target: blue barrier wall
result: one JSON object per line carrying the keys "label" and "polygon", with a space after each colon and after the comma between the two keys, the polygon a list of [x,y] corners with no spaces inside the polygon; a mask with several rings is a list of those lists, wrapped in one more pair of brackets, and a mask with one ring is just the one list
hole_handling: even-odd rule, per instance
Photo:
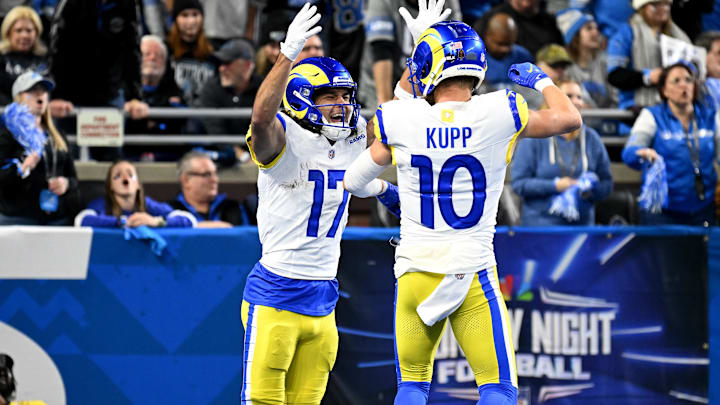
{"label": "blue barrier wall", "polygon": [[[500,229],[495,240],[502,288],[513,322],[520,379],[520,403],[587,404],[684,403],[717,399],[717,368],[708,368],[709,359],[718,358],[718,319],[720,284],[720,233],[680,227],[660,228]],[[145,241],[124,241],[121,231],[95,230],[86,281],[25,280],[0,280],[0,320],[37,342],[55,362],[64,382],[68,404],[202,403],[207,404],[238,404],[242,373],[242,332],[239,310],[246,275],[261,253],[256,229],[243,227],[226,230],[161,230],[169,246],[161,257],[154,255]],[[386,241],[398,232],[394,229],[349,229],[345,231],[339,277],[342,295],[336,312],[340,335],[339,355],[325,398],[325,404],[391,404],[395,388],[392,336],[393,279],[393,249]],[[467,364],[449,332],[442,342],[436,361],[431,404],[471,404],[477,395]]]}

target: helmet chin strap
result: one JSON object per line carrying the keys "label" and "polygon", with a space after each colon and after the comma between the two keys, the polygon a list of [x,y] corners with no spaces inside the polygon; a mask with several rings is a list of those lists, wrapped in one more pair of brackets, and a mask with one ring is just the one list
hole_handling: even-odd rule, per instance
{"label": "helmet chin strap", "polygon": [[328,122],[323,115],[322,120],[324,125],[322,127],[320,133],[331,141],[335,141],[344,139],[348,137],[351,133],[352,129],[348,127],[340,127],[334,126],[335,124]]}

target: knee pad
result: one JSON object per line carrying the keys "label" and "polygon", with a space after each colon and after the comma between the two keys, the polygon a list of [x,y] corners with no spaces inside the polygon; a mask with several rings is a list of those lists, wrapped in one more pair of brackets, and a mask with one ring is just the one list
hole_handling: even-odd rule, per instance
{"label": "knee pad", "polygon": [[478,400],[477,405],[517,405],[517,388],[508,383],[495,383],[491,384],[485,384],[477,388],[481,398]]}
{"label": "knee pad", "polygon": [[430,382],[417,382],[411,381],[409,382],[400,382],[398,386],[398,392],[395,398],[394,405],[425,405],[428,399],[430,388]]}

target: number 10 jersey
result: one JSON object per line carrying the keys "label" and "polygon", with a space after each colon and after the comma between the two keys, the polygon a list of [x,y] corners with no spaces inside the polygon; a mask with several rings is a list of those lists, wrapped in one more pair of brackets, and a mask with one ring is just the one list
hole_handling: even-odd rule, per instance
{"label": "number 10 jersey", "polygon": [[496,265],[493,249],[493,241],[499,200],[504,183],[506,169],[511,159],[517,137],[527,124],[528,116],[527,104],[520,94],[506,90],[473,97],[467,102],[443,102],[431,106],[423,99],[394,100],[379,107],[375,117],[375,136],[391,148],[397,172],[401,209],[401,242],[396,251],[395,275],[398,277],[409,270],[451,274],[470,273]]}

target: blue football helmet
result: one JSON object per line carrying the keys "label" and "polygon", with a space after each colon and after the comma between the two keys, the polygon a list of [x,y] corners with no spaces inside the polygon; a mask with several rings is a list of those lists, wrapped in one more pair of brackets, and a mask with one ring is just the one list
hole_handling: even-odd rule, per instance
{"label": "blue football helmet", "polygon": [[[332,141],[346,138],[354,131],[357,125],[360,110],[360,106],[356,103],[356,95],[357,85],[346,68],[338,61],[329,57],[311,57],[303,60],[290,71],[289,77],[283,97],[283,106],[286,113],[306,126],[318,131]],[[349,103],[316,105],[313,99],[317,91],[325,88],[345,88],[350,90],[350,98]],[[342,123],[331,123],[324,118],[318,107],[342,105]],[[346,106],[350,106],[350,112],[346,112]]]}
{"label": "blue football helmet", "polygon": [[476,32],[467,24],[457,21],[448,21],[434,24],[421,35],[411,57],[407,61],[410,72],[409,80],[413,84],[418,86],[422,96],[427,96],[443,80],[451,77],[468,76],[478,78],[476,89],[481,85],[487,69],[487,61],[485,45]]}

